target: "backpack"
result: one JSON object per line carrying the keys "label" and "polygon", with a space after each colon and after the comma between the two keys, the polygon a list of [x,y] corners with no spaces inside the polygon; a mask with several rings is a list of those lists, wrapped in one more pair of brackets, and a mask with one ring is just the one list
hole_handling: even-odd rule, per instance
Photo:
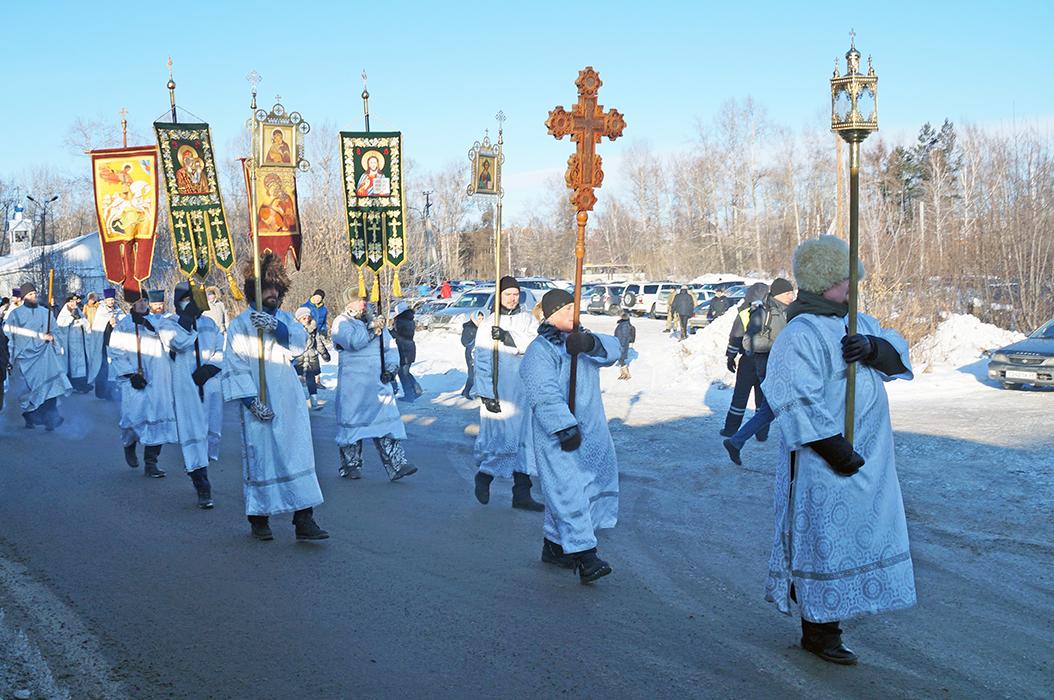
{"label": "backpack", "polygon": [[749,322],[743,341],[744,350],[751,354],[765,354],[771,351],[774,341],[779,332],[786,326],[786,313],[785,308],[777,307],[777,303],[768,298],[765,303],[751,311]]}

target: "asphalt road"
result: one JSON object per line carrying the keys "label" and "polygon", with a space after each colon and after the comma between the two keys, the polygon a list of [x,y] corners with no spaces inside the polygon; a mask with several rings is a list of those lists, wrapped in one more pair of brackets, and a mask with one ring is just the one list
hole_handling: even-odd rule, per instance
{"label": "asphalt road", "polygon": [[[471,438],[456,428],[474,420],[467,408],[422,405],[408,414],[408,454],[421,472],[401,482],[389,484],[372,450],[361,482],[338,478],[331,408],[313,418],[316,459],[326,502],[316,513],[333,538],[321,543],[295,543],[291,524],[274,518],[275,542],[252,541],[243,515],[236,421],[229,412],[221,462],[210,468],[217,508],[199,512],[175,447],[166,447],[161,460],[170,477],[153,481],[123,464],[114,405],[74,396],[66,404],[67,425],[52,435],[5,425],[0,432],[0,553],[74,615],[100,651],[110,686],[136,698],[611,697],[1050,697],[1054,690],[1054,595],[1049,498],[1021,484],[1001,491],[1002,464],[1031,464],[1036,453],[930,436],[898,434],[920,598],[914,610],[847,623],[847,641],[863,658],[858,668],[832,667],[797,648],[798,619],[782,616],[762,600],[771,533],[771,467],[733,469],[716,439],[701,445],[677,441],[687,421],[635,428],[612,422],[617,445],[640,457],[623,460],[620,526],[602,536],[600,547],[615,573],[592,586],[581,586],[572,573],[540,564],[541,516],[509,509],[509,482],[495,481],[491,504],[483,508],[471,496]],[[955,470],[989,482],[984,489],[955,490],[941,456],[956,451],[967,455]],[[79,698],[95,693],[72,672],[60,680]],[[774,445],[754,446],[758,464],[770,464]],[[6,590],[0,604],[18,608],[17,592]],[[1048,442],[1042,467],[1049,485],[1052,463]],[[22,615],[32,635],[34,609]],[[716,419],[707,419],[706,433],[717,433]]]}

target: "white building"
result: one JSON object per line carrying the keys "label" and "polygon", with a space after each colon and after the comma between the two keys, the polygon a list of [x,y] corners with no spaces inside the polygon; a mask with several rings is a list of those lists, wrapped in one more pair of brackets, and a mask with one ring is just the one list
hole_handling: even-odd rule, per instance
{"label": "white building", "polygon": [[33,244],[33,230],[34,228],[32,220],[24,217],[24,212],[22,206],[15,206],[13,216],[8,222],[9,245],[8,250],[13,255],[29,249]]}

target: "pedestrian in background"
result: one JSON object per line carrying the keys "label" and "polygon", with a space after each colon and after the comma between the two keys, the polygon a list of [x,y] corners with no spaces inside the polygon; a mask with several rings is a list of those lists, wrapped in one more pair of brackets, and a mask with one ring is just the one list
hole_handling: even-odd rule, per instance
{"label": "pedestrian in background", "polygon": [[686,285],[682,285],[679,290],[670,303],[668,314],[674,314],[677,320],[680,336],[679,340],[682,341],[687,338],[688,330],[688,320],[693,316],[696,303],[696,299],[691,293]]}
{"label": "pedestrian in background", "polygon": [[629,312],[624,310],[619,321],[617,323],[614,331],[614,335],[619,341],[621,350],[618,363],[620,368],[619,380],[629,380],[630,378],[628,354],[630,345],[635,342],[636,330],[631,321]]}
{"label": "pedestrian in background", "polygon": [[293,360],[294,367],[298,375],[302,377],[306,385],[308,393],[307,404],[310,410],[318,410],[322,408],[317,399],[318,384],[317,379],[321,373],[319,357],[328,362],[331,356],[325,340],[319,333],[315,322],[309,309],[302,306],[297,309],[293,317],[302,324],[307,334],[307,340],[303,354],[296,356]]}
{"label": "pedestrian in background", "polygon": [[399,381],[403,389],[403,400],[411,402],[420,397],[423,393],[421,386],[411,374],[411,366],[416,360],[416,343],[414,339],[416,327],[414,311],[406,302],[400,301],[395,306],[392,311],[394,315],[393,332],[400,359],[399,374]]}
{"label": "pedestrian in background", "polygon": [[305,308],[309,310],[315,322],[318,333],[325,337],[329,334],[327,323],[328,319],[328,309],[325,304],[325,291],[321,289],[316,289],[309,298],[300,308]]}
{"label": "pedestrian in background", "polygon": [[[735,373],[735,383],[730,407],[726,417],[724,428],[719,432],[722,437],[732,437],[742,424],[748,400],[753,389],[756,407],[761,404],[761,389],[753,367],[753,357],[743,354],[743,336],[746,331],[751,307],[754,302],[760,303],[768,293],[768,284],[756,283],[748,289],[732,327],[726,352],[727,366],[729,371]],[[759,443],[767,439],[768,432],[767,428],[756,435]]]}
{"label": "pedestrian in background", "polygon": [[221,334],[225,334],[228,323],[228,317],[225,305],[221,298],[219,289],[215,286],[209,286],[206,291],[209,309],[202,314],[211,319],[217,326]]}
{"label": "pedestrian in background", "polygon": [[478,329],[485,316],[483,312],[477,311],[469,316],[462,327],[461,342],[465,349],[465,356],[467,371],[467,380],[461,395],[465,398],[471,400],[475,398],[473,391],[475,376],[474,352]]}

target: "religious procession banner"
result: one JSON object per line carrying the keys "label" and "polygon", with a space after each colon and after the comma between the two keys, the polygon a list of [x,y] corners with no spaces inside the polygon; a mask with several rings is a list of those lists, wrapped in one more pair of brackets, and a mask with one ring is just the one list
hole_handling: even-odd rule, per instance
{"label": "religious procession banner", "polygon": [[135,147],[95,150],[90,152],[96,210],[105,274],[110,283],[121,286],[126,300],[138,299],[141,294],[141,285],[150,277],[154,250],[158,205],[158,156],[156,146]]}
{"label": "religious procession banner", "polygon": [[[259,238],[259,254],[270,251],[284,260],[291,254],[295,268],[300,270],[302,240],[294,170],[287,167],[259,166],[255,169],[256,179],[256,206],[253,212],[252,197],[246,197],[250,207],[249,215],[256,218],[256,231]],[[251,160],[241,158],[247,193],[251,194]],[[250,239],[253,233],[250,225]]]}
{"label": "religious procession banner", "polygon": [[170,221],[177,264],[182,272],[189,278],[196,276],[202,281],[206,278],[212,261],[226,274],[232,294],[240,299],[241,295],[232,273],[235,262],[234,245],[230,234],[218,184],[209,128],[207,124],[192,124],[155,122],[155,126],[168,195]]}
{"label": "religious procession banner", "polygon": [[369,297],[376,302],[380,296],[376,276],[386,265],[394,270],[392,294],[401,297],[398,270],[406,261],[405,201],[404,197],[400,132],[340,132],[340,138],[350,250],[353,264],[359,269],[359,292],[365,296],[364,267],[374,272],[376,279]]}

